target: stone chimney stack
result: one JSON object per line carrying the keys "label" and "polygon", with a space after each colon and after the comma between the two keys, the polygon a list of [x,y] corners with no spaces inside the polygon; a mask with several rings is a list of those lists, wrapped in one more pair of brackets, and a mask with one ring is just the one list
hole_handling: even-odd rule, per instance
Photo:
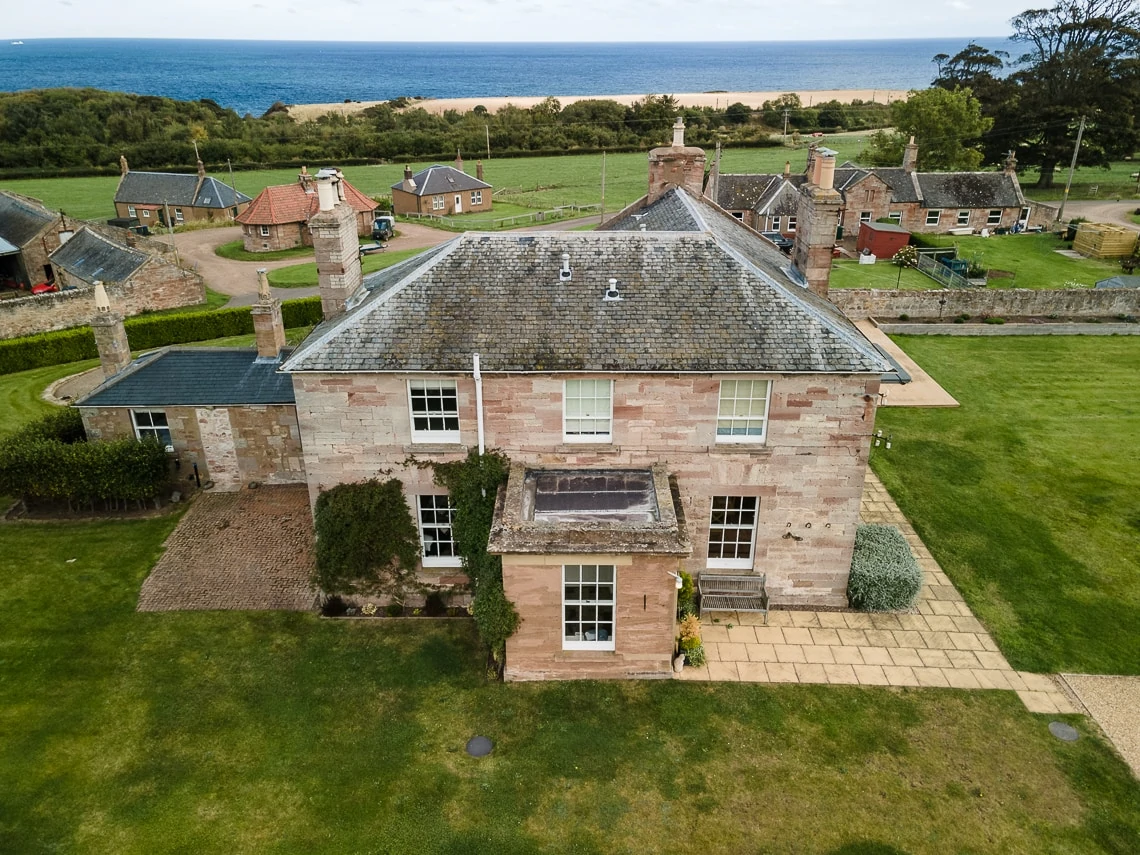
{"label": "stone chimney stack", "polygon": [[912,134],[905,147],[902,165],[902,167],[906,173],[914,173],[917,167],[918,147]]}
{"label": "stone chimney stack", "polygon": [[108,379],[116,375],[131,363],[131,354],[122,316],[111,311],[110,301],[102,282],[95,282],[95,296],[96,312],[90,323],[93,331],[104,377]]}
{"label": "stone chimney stack", "polygon": [[700,197],[703,191],[706,156],[701,148],[684,146],[684,123],[682,118],[678,117],[673,128],[673,146],[654,148],[649,154],[649,179],[648,202],[652,203],[662,196],[673,186],[682,187],[695,196]]}
{"label": "stone chimney stack", "polygon": [[454,165],[455,169],[461,172],[465,172],[464,164],[461,153],[458,149],[457,152],[457,156]]}
{"label": "stone chimney stack", "polygon": [[1007,154],[1003,170],[1005,174],[1012,177],[1016,177],[1017,173],[1017,161],[1015,152],[1011,149]]}
{"label": "stone chimney stack", "polygon": [[481,160],[477,160],[476,165],[476,177],[478,181],[484,181],[484,169],[483,164]]}
{"label": "stone chimney stack", "polygon": [[783,175],[784,180],[787,181],[790,179],[791,171],[791,167],[790,160],[786,160]]}
{"label": "stone chimney stack", "polygon": [[417,188],[410,165],[405,167],[403,182],[402,181],[401,189],[409,193],[414,193]]}
{"label": "stone chimney stack", "polygon": [[306,193],[310,193],[314,192],[314,177],[308,172],[307,167],[303,165],[298,176],[298,181],[300,185]]}
{"label": "stone chimney stack", "polygon": [[806,280],[810,291],[827,299],[832,261],[832,252],[835,242],[842,197],[834,188],[835,151],[824,148],[815,150],[807,182],[800,188],[795,241],[793,252],[794,265]]}
{"label": "stone chimney stack", "polygon": [[313,237],[323,315],[327,320],[343,312],[347,300],[362,284],[362,274],[357,235],[357,220],[355,211],[344,199],[341,173],[334,169],[321,169],[316,178],[320,211],[309,220],[309,229]]}
{"label": "stone chimney stack", "polygon": [[258,355],[259,359],[277,359],[280,352],[286,343],[280,301],[272,297],[266,269],[257,270],[259,300],[251,309]]}
{"label": "stone chimney stack", "polygon": [[128,162],[125,155],[121,155],[119,161],[120,165],[121,175],[126,175],[129,171],[129,167]]}

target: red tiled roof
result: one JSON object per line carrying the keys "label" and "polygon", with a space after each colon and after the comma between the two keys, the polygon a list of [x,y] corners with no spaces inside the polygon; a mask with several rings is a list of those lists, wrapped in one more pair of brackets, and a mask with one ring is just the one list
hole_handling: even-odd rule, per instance
{"label": "red tiled roof", "polygon": [[[247,209],[235,218],[237,222],[249,225],[278,225],[297,222],[304,223],[318,211],[318,198],[314,181],[309,183],[310,193],[298,182],[291,184],[266,187],[249,205]],[[379,205],[346,181],[342,181],[346,200],[357,213],[372,213]]]}

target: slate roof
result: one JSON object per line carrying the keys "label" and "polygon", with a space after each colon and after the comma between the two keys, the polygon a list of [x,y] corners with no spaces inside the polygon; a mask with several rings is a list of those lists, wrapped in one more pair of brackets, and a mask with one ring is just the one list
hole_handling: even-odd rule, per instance
{"label": "slate roof", "polygon": [[31,240],[49,223],[55,219],[55,215],[43,207],[5,192],[0,192],[0,237],[15,247],[20,248]]}
{"label": "slate roof", "polygon": [[[307,188],[298,181],[292,184],[266,187],[236,219],[238,223],[254,225],[275,225],[291,223],[306,223],[320,209],[315,183],[310,183]],[[371,214],[379,205],[343,179],[341,183],[344,190],[346,201],[357,213]]]}
{"label": "slate roof", "polygon": [[[484,189],[493,189],[491,185],[450,166],[436,164],[415,174],[413,178],[416,184],[414,195],[419,196]],[[392,185],[392,189],[402,189],[402,181]]]}
{"label": "slate roof", "polygon": [[20,251],[20,248],[10,243],[2,237],[0,237],[0,255],[7,255],[16,253]]}
{"label": "slate roof", "polygon": [[1025,204],[1014,178],[1002,172],[961,172],[957,173],[917,173],[916,177],[921,190],[923,207],[932,209],[949,208],[999,208],[1020,207]]}
{"label": "slate roof", "polygon": [[78,407],[146,407],[293,404],[295,400],[291,378],[278,372],[279,361],[258,359],[256,350],[251,348],[169,348],[141,355],[121,372],[103,383],[77,402]]}
{"label": "slate roof", "polygon": [[145,253],[118,243],[84,227],[50,255],[50,261],[65,271],[87,282],[101,281],[108,282],[121,282],[126,280],[148,260],[149,256]]}
{"label": "slate roof", "polygon": [[746,210],[751,208],[772,189],[773,185],[782,182],[782,175],[764,174],[720,174],[717,179],[717,203],[726,210]]}
{"label": "slate roof", "polygon": [[147,205],[161,205],[165,203],[175,206],[220,209],[227,209],[252,200],[241,192],[235,193],[232,188],[211,176],[201,180],[197,174],[182,174],[130,171],[121,177],[114,199],[116,203]]}
{"label": "slate roof", "polygon": [[[674,189],[654,205],[670,213],[645,212],[652,221],[675,222],[686,207],[692,230],[642,232],[623,223],[616,229],[589,233],[463,234],[434,251],[385,271],[385,280],[370,278],[345,314],[319,325],[283,366],[283,371],[470,371],[472,353],[479,353],[484,372],[629,371],[724,371],[880,373],[887,367],[875,350],[838,310],[791,282],[781,267],[789,262],[777,249],[716,208]],[[603,298],[609,278],[617,278],[621,300],[609,302]],[[570,253],[572,279],[559,281],[562,252]]]}

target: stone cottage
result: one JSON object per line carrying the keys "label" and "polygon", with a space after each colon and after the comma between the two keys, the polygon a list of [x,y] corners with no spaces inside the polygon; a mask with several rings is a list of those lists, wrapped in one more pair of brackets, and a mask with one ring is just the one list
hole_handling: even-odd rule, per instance
{"label": "stone cottage", "polygon": [[29,288],[34,284],[55,279],[55,271],[50,262],[49,255],[74,233],[77,224],[61,212],[50,211],[37,200],[6,191],[0,191],[0,288]]}
{"label": "stone cottage", "polygon": [[[315,177],[303,166],[296,183],[266,187],[235,220],[243,226],[243,247],[250,252],[265,252],[312,245],[308,222],[319,210]],[[346,201],[357,214],[356,228],[359,236],[371,235],[373,218],[378,204],[345,180],[340,183]]]}
{"label": "stone cottage", "polygon": [[[815,291],[825,291],[814,246],[805,246],[794,261],[699,195],[703,172],[682,139],[651,154],[650,194],[595,233],[466,234],[353,286],[343,280],[322,280],[326,319],[280,368],[292,378],[310,497],[333,486],[391,472],[401,480],[421,531],[424,578],[440,582],[461,573],[451,538],[451,505],[430,474],[407,460],[457,460],[473,448],[500,448],[515,464],[495,516],[490,549],[503,556],[505,589],[523,620],[507,647],[507,679],[590,677],[665,677],[670,674],[678,570],[765,573],[775,603],[843,606],[883,359],[850,323]],[[829,266],[837,197],[822,169],[804,195],[802,241],[821,242]]]}
{"label": "stone cottage", "polygon": [[413,175],[410,167],[405,168],[404,180],[392,185],[393,212],[398,215],[421,214],[449,216],[465,213],[488,211],[492,209],[492,186],[483,180],[483,167],[481,161],[477,161],[476,176],[472,177],[464,172],[462,158],[458,157],[454,166],[433,165]]}
{"label": "stone cottage", "polygon": [[137,218],[142,225],[154,228],[203,220],[209,221],[233,219],[249,205],[252,199],[215,178],[208,176],[202,161],[197,161],[197,175],[131,171],[124,156],[120,159],[121,176],[114,198],[116,216],[120,218]]}
{"label": "stone cottage", "polygon": [[[1016,159],[1011,154],[1001,172],[917,172],[918,147],[912,139],[906,147],[901,167],[862,168],[848,161],[835,169],[834,184],[842,199],[839,223],[841,235],[857,236],[861,223],[888,220],[910,232],[968,234],[986,229],[1023,229],[1052,224],[1056,209],[1024,198],[1016,173]],[[808,180],[816,156],[835,157],[833,150],[813,146],[809,151],[806,173],[793,175],[788,163],[782,174],[720,174],[715,163],[705,188],[706,195],[747,225],[759,231],[775,231],[791,237],[797,230],[797,201],[799,188]]]}

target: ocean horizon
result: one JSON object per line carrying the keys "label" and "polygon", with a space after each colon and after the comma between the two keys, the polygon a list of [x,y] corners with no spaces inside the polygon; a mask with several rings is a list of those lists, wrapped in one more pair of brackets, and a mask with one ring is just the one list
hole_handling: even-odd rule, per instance
{"label": "ocean horizon", "polygon": [[[277,101],[294,104],[387,100],[404,96],[433,98],[554,96],[692,92],[926,88],[935,75],[934,55],[958,53],[970,38],[765,42],[605,43],[405,43],[150,39],[34,39],[0,44],[0,92],[57,87],[87,87],[188,100],[209,99],[238,112],[259,115]],[[972,39],[992,49],[1016,51],[1006,37]]]}

